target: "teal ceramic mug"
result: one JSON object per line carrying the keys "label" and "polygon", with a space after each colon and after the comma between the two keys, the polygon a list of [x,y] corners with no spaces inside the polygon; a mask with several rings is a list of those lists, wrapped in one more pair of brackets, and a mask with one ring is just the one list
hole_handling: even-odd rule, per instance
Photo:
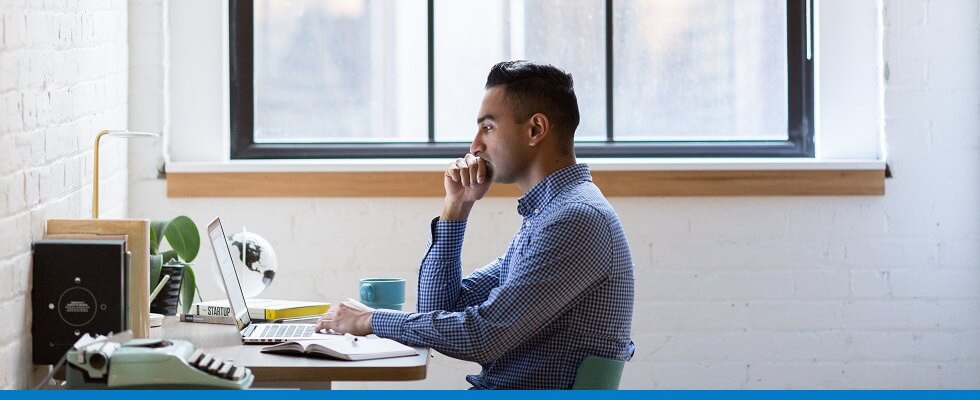
{"label": "teal ceramic mug", "polygon": [[405,280],[400,278],[366,278],[359,281],[360,287],[360,301],[368,307],[397,310],[401,310],[405,300]]}

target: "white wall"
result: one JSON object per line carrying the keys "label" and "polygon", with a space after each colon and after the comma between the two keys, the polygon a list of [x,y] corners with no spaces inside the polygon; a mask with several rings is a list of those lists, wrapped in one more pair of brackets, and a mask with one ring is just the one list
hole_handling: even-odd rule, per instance
{"label": "white wall", "polygon": [[[874,39],[883,62],[861,68],[863,79],[884,82],[881,105],[864,106],[885,113],[864,129],[881,129],[894,178],[887,181],[887,194],[881,197],[649,198],[611,198],[622,218],[634,252],[637,294],[633,330],[638,352],[626,368],[622,388],[980,388],[980,179],[980,53],[980,12],[977,1],[891,0],[882,3],[858,22],[880,27]],[[166,199],[164,181],[156,179],[155,172],[135,160],[131,164],[131,214],[157,218],[186,213],[202,225],[219,214],[230,231],[246,227],[265,236],[276,246],[281,270],[264,297],[336,300],[355,295],[356,279],[369,276],[407,277],[413,299],[418,261],[423,254],[429,219],[439,212],[442,199]],[[476,206],[462,256],[469,271],[501,253],[519,223],[513,199],[488,199]],[[338,388],[464,388],[463,375],[478,371],[478,366],[436,355],[425,381],[401,383],[339,383]],[[206,298],[221,297],[205,252],[198,273]],[[835,20],[823,18],[821,30],[834,29]]]}
{"label": "white wall", "polygon": [[[127,120],[127,60],[126,3],[122,1],[48,2],[0,1],[0,129],[0,315],[4,315],[4,323],[0,325],[0,388],[27,388],[32,370],[30,329],[31,243],[43,235],[45,221],[50,218],[90,218],[93,151],[95,133],[105,129],[125,129]],[[125,142],[104,138],[101,148],[100,205],[102,219],[126,216],[128,175]]]}

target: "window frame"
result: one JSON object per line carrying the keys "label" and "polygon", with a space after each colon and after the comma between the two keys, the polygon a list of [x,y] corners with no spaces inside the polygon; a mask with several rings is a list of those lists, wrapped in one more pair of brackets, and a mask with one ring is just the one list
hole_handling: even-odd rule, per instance
{"label": "window frame", "polygon": [[[777,141],[755,140],[695,141],[614,141],[613,64],[613,0],[606,0],[606,119],[607,137],[605,142],[576,142],[576,155],[580,157],[780,157],[814,158],[814,78],[812,5],[810,0],[787,0],[787,87],[788,91],[787,140]],[[229,1],[230,159],[325,159],[348,158],[457,158],[468,151],[469,144],[456,142],[436,142],[434,138],[434,0],[427,0],[428,76],[428,142],[344,143],[257,143],[254,139],[253,0]]]}

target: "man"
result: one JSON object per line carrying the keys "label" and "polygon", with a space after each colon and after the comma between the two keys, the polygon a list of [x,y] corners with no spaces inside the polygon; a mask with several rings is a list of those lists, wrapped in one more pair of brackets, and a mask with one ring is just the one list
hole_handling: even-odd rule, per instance
{"label": "man", "polygon": [[[581,361],[589,355],[622,360],[631,358],[633,347],[630,337],[634,282],[630,250],[618,216],[593,182],[587,165],[577,164],[573,148],[579,113],[571,75],[552,66],[515,61],[496,64],[488,76],[485,95],[477,119],[478,130],[469,153],[452,163],[444,173],[445,198],[442,215],[431,223],[431,243],[420,269],[417,313],[369,308],[350,299],[322,316],[317,328],[362,335],[371,333],[413,345],[430,347],[452,357],[482,364],[482,373],[466,377],[476,389],[570,389]],[[515,183],[523,193],[517,204],[524,221],[504,255],[462,280],[460,255],[467,218],[474,204],[483,197],[493,183]]]}

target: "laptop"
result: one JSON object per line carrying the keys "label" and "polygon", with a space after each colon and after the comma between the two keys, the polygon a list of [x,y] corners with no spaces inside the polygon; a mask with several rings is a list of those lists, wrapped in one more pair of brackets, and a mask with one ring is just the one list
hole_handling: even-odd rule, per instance
{"label": "laptop", "polygon": [[228,298],[230,306],[235,318],[237,329],[240,331],[243,343],[274,343],[297,340],[312,339],[321,339],[328,334],[315,333],[315,324],[309,324],[253,323],[249,315],[247,305],[241,287],[222,225],[219,218],[215,218],[208,226],[208,232],[211,246],[215,255],[217,265],[221,275]]}

